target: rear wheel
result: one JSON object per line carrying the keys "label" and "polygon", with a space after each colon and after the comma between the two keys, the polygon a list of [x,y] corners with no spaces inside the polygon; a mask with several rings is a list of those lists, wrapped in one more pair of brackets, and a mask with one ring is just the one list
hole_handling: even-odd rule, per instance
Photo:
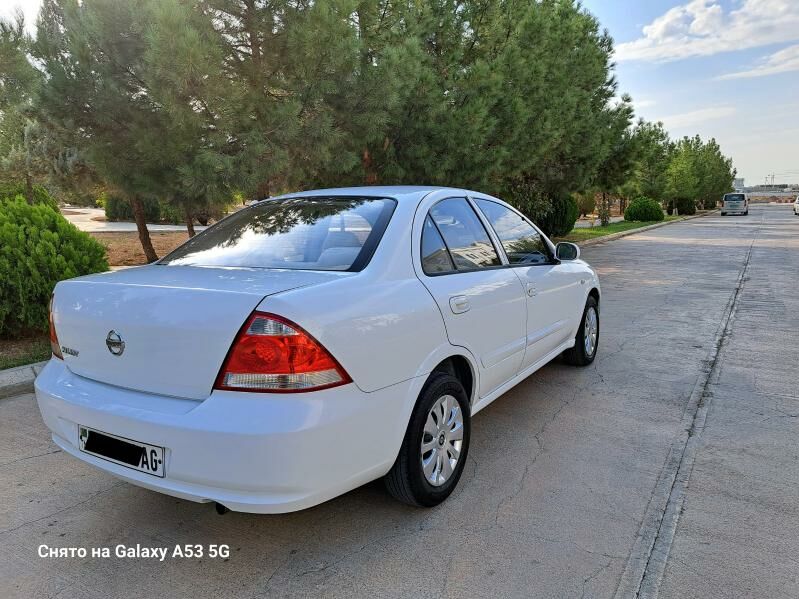
{"label": "rear wheel", "polygon": [[575,345],[563,353],[564,360],[571,365],[584,366],[591,364],[595,357],[598,346],[599,338],[599,315],[598,304],[596,300],[593,296],[589,296],[586,302],[582,319],[575,338]]}
{"label": "rear wheel", "polygon": [[470,432],[470,413],[468,399],[464,389],[458,379],[448,374],[435,373],[425,385],[414,408],[397,460],[384,479],[386,487],[391,495],[402,502],[417,506],[432,507],[444,501],[454,489],[462,473],[468,452]]}

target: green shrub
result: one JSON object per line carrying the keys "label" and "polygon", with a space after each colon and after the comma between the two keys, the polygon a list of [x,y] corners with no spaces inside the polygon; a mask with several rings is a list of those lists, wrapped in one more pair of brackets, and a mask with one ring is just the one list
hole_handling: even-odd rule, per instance
{"label": "green shrub", "polygon": [[576,201],[569,195],[557,196],[551,198],[551,210],[543,217],[538,217],[535,222],[547,236],[563,236],[567,234],[572,230],[579,215],[579,209]]}
{"label": "green shrub", "polygon": [[679,215],[694,215],[696,212],[696,204],[693,199],[679,198],[675,200],[673,199],[668,201],[667,211],[669,215],[673,214],[675,202],[679,213]]}
{"label": "green shrub", "polygon": [[624,220],[629,221],[662,221],[665,217],[660,203],[650,198],[642,197],[632,201],[626,209],[624,213]]}
{"label": "green shrub", "polygon": [[711,197],[707,197],[702,200],[702,205],[703,209],[708,210],[712,210],[717,208],[720,198]]}
{"label": "green shrub", "polygon": [[593,213],[596,208],[596,200],[595,193],[587,193],[577,194],[576,200],[577,202],[579,214],[582,216],[586,216]]}
{"label": "green shrub", "polygon": [[160,220],[165,223],[174,224],[184,224],[185,218],[180,208],[171,203],[162,200],[159,204]]}
{"label": "green shrub", "polygon": [[20,195],[13,199],[0,199],[0,308],[0,336],[14,336],[48,329],[48,303],[55,284],[61,280],[108,269],[104,247],[89,235],[78,230],[59,213],[46,205],[29,205]]}
{"label": "green shrub", "polygon": [[[143,200],[146,223],[163,223],[180,224],[185,220],[179,208],[166,201],[149,198]],[[105,208],[106,219],[110,221],[135,221],[131,205],[127,200],[114,196],[103,195],[97,201],[97,206]]]}
{"label": "green shrub", "polygon": [[[58,210],[58,201],[50,194],[46,188],[40,185],[33,185],[33,204],[41,204],[49,206],[54,210]],[[11,183],[9,184],[0,184],[0,199],[5,198],[12,198],[18,196],[26,197],[26,191],[24,183]]]}
{"label": "green shrub", "polygon": [[[117,196],[110,195],[106,197],[105,204],[105,211],[106,219],[110,221],[134,221],[133,211],[129,201]],[[158,223],[161,219],[160,201],[151,198],[143,200],[146,223]]]}

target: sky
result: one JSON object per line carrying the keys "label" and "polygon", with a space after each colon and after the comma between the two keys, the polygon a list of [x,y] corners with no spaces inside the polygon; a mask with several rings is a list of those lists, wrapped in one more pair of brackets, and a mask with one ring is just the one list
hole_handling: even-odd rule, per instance
{"label": "sky", "polygon": [[[693,0],[686,2],[675,0],[583,0],[583,5],[615,39],[616,74],[620,93],[632,95],[637,116],[653,121],[662,121],[674,138],[698,134],[704,138],[716,138],[726,155],[732,157],[739,177],[744,177],[747,185],[762,183],[773,174],[775,183],[799,183],[799,0]],[[17,8],[22,10],[29,24],[33,23],[41,0],[0,0],[0,16],[11,16]]]}
{"label": "sky", "polygon": [[651,121],[662,121],[673,137],[698,134],[705,138],[714,137],[727,155],[732,157],[739,177],[744,177],[747,185],[762,184],[773,172],[775,183],[799,183],[799,0],[695,0],[688,2],[669,0],[584,0],[583,5],[615,39],[619,93],[630,93],[637,115]]}

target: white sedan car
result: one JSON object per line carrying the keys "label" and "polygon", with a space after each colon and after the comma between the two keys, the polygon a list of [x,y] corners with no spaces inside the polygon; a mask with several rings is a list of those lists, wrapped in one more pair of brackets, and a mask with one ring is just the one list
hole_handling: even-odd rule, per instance
{"label": "white sedan car", "polygon": [[558,355],[576,366],[593,362],[599,341],[600,286],[595,271],[579,258],[579,249],[569,242],[555,245],[518,211],[495,197],[460,189],[429,187],[364,187],[303,192],[263,201],[228,216],[153,265],[59,282],[51,302],[51,338],[54,355],[35,382],[39,408],[56,444],[71,455],[134,484],[193,501],[216,502],[218,509],[277,514],[307,508],[383,476],[390,494],[412,505],[433,506],[444,500],[456,486],[467,457],[473,415]]}
{"label": "white sedan car", "polygon": [[794,214],[797,215],[799,215],[799,197],[798,195],[793,205]]}

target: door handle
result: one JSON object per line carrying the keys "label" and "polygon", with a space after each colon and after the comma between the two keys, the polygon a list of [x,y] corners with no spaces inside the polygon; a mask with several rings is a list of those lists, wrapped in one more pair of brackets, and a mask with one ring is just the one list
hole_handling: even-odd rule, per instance
{"label": "door handle", "polygon": [[533,283],[528,282],[527,284],[526,282],[526,292],[529,297],[534,297],[538,293]]}
{"label": "door handle", "polygon": [[460,314],[469,311],[470,307],[470,303],[468,297],[464,296],[455,296],[451,297],[449,301],[451,310],[455,314]]}

